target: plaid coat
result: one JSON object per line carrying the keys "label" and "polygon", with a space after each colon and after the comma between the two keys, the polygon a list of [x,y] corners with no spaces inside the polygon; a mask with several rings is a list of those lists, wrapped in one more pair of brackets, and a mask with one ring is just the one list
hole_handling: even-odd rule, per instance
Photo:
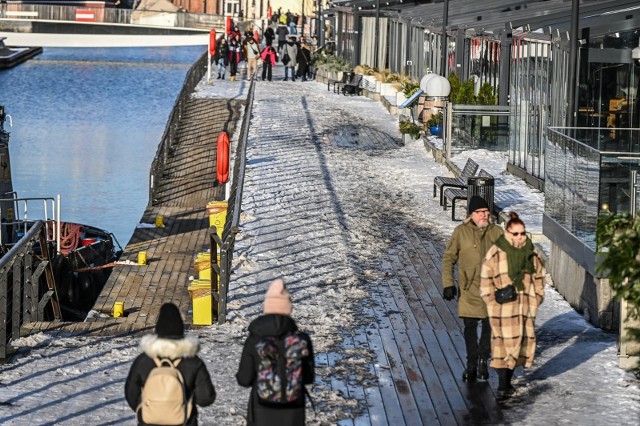
{"label": "plaid coat", "polygon": [[544,279],[545,273],[543,263],[538,255],[534,255],[535,274],[525,274],[524,281],[524,291],[518,291],[517,301],[501,304],[495,302],[495,291],[513,283],[508,274],[507,254],[494,244],[487,253],[484,259],[481,271],[480,294],[487,306],[492,334],[492,355],[491,366],[495,368],[508,368],[512,369],[519,365],[530,367],[533,361],[536,347],[534,323],[538,308],[544,297]]}

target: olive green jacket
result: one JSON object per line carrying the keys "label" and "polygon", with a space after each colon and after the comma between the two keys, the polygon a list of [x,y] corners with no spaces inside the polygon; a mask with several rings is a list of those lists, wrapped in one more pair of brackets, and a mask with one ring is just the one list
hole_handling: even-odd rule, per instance
{"label": "olive green jacket", "polygon": [[487,318],[487,313],[486,305],[480,296],[480,275],[482,262],[485,255],[489,249],[503,232],[501,226],[491,223],[485,228],[478,228],[469,216],[461,225],[456,227],[443,256],[442,273],[442,283],[444,288],[454,286],[454,264],[458,264],[458,317],[479,318]]}

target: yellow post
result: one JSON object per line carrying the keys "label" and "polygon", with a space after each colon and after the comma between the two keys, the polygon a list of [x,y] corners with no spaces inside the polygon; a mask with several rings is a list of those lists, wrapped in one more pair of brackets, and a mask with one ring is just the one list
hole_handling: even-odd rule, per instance
{"label": "yellow post", "polygon": [[193,325],[212,325],[213,318],[212,311],[212,300],[213,300],[211,288],[211,281],[207,280],[193,280],[191,285],[188,288],[192,298],[193,314]]}
{"label": "yellow post", "polygon": [[146,251],[140,251],[138,254],[138,265],[146,265],[147,263],[147,255]]}
{"label": "yellow post", "polygon": [[206,211],[209,216],[209,226],[216,226],[216,232],[219,238],[222,238],[222,234],[226,220],[227,208],[228,206],[227,201],[213,201],[208,203],[206,207]]}
{"label": "yellow post", "polygon": [[124,314],[124,302],[115,302],[113,306],[113,317],[116,318],[122,317]]}

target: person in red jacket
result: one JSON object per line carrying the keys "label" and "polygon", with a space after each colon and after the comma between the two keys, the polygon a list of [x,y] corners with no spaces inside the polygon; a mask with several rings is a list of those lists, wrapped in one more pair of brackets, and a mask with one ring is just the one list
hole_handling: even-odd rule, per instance
{"label": "person in red jacket", "polygon": [[271,45],[267,45],[262,51],[260,55],[263,62],[262,78],[263,82],[267,77],[268,81],[272,81],[272,67],[276,65],[278,59],[277,57],[277,53]]}

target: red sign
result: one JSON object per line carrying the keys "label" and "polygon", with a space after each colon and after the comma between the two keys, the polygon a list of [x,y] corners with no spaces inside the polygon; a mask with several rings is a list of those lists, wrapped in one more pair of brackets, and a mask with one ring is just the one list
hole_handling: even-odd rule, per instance
{"label": "red sign", "polygon": [[77,9],[76,12],[75,16],[75,20],[78,22],[94,22],[95,20],[95,14],[93,10],[89,9]]}

